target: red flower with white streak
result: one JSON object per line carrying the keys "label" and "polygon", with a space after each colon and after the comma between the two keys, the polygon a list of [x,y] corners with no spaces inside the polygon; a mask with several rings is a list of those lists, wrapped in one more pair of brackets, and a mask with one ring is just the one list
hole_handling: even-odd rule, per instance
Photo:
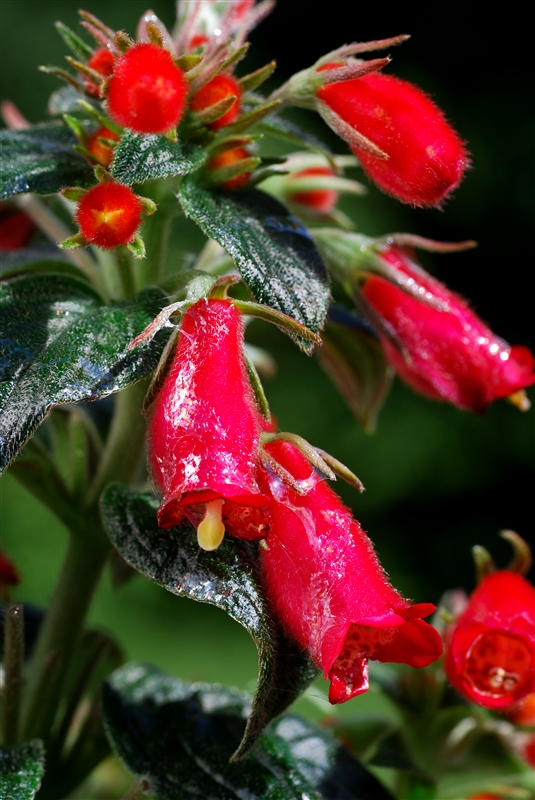
{"label": "red flower with white streak", "polygon": [[268,498],[260,492],[254,474],[257,465],[260,437],[258,414],[247,375],[243,352],[243,325],[240,313],[229,299],[208,299],[199,301],[184,314],[176,351],[162,387],[150,407],[148,423],[148,461],[154,484],[162,498],[158,519],[160,527],[166,529],[180,523],[187,516],[196,527],[200,546],[207,550],[215,549],[221,542],[226,527],[236,537],[258,540],[267,534],[262,507],[268,503]]}
{"label": "red flower with white streak", "polygon": [[[403,276],[407,276],[411,285],[417,288],[424,299],[411,295],[387,279],[375,274],[365,279],[360,291],[380,324],[378,330],[380,339],[386,358],[402,379],[417,391],[436,399],[450,402],[460,408],[483,412],[493,400],[512,395],[535,383],[535,360],[527,347],[512,346],[494,334],[470,308],[465,301],[416,265],[408,248],[393,246],[380,252],[379,257],[389,267],[393,267]],[[426,295],[436,306],[425,302]]]}
{"label": "red flower with white streak", "polygon": [[507,570],[501,570],[486,576],[472,594],[465,609],[454,623],[446,631],[447,650],[445,660],[446,673],[451,684],[462,694],[479,705],[494,709],[505,709],[535,691],[535,589],[520,574]]}
{"label": "red flower with white streak", "polygon": [[305,457],[291,443],[278,441],[266,445],[265,450],[307,490],[303,495],[283,484],[278,477],[263,472],[259,480],[261,488],[272,497],[267,516],[270,528],[265,548],[260,549],[264,584],[268,595],[286,629],[309,654],[311,658],[330,680],[329,701],[340,704],[368,689],[368,659],[409,664],[414,667],[426,666],[439,657],[443,649],[438,631],[421,619],[434,611],[435,606],[427,603],[412,605],[391,585],[375,554],[372,543],[335,493],[312,469]]}

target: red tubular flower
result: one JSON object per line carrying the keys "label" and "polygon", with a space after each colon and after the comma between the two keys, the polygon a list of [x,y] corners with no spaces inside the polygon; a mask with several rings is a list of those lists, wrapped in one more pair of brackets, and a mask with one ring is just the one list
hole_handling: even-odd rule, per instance
{"label": "red tubular flower", "polygon": [[[343,123],[368,139],[389,157],[383,158],[371,154],[361,147],[351,147],[368,175],[383,191],[404,202],[417,206],[440,206],[442,202],[459,184],[469,161],[462,141],[446,120],[442,112],[423,91],[407,82],[395,77],[375,72],[350,80],[326,84],[317,89],[317,97],[326,109],[324,115],[331,126],[344,138]],[[331,112],[343,121],[338,127],[335,116]],[[332,65],[326,65],[319,69],[326,70]]]}
{"label": "red tubular flower", "polygon": [[18,572],[11,560],[6,557],[2,551],[0,551],[0,599],[3,602],[9,602],[9,593],[10,587],[20,583],[20,577]]}
{"label": "red tubular flower", "polygon": [[36,229],[32,219],[23,212],[11,208],[0,202],[0,251],[16,250],[25,246]]}
{"label": "red tubular flower", "polygon": [[128,186],[110,181],[96,185],[88,190],[82,197],[78,206],[76,217],[82,235],[85,241],[105,249],[111,249],[119,245],[129,243],[133,240],[141,221],[142,204],[140,200]]}
{"label": "red tubular flower", "polygon": [[[86,65],[101,75],[103,80],[111,75],[113,71],[115,61],[115,57],[112,52],[105,47],[99,47],[94,53],[88,61]],[[97,85],[86,76],[84,82],[86,90],[91,94],[98,97],[100,93]]]}
{"label": "red tubular flower", "polygon": [[435,606],[427,603],[412,605],[392,587],[379,563],[371,542],[334,492],[314,473],[305,457],[291,443],[278,441],[266,445],[267,452],[299,482],[306,492],[303,496],[284,485],[276,476],[263,472],[259,480],[261,488],[273,498],[268,510],[269,532],[265,548],[260,551],[265,587],[283,624],[330,680],[329,700],[332,704],[344,702],[368,689],[367,663],[370,658],[378,661],[404,663],[414,667],[426,666],[439,657],[443,649],[438,631],[421,619],[434,611]]}
{"label": "red tubular flower", "polygon": [[240,104],[241,90],[237,81],[232,77],[222,74],[218,74],[196,92],[192,98],[189,107],[191,111],[196,112],[202,111],[232,96],[236,97],[235,101],[222,116],[208,124],[207,127],[213,130],[217,130],[235,121],[240,112]]}
{"label": "red tubular flower", "polygon": [[451,684],[462,694],[477,704],[494,709],[505,709],[535,690],[535,590],[520,574],[503,569],[486,576],[472,594],[466,608],[456,621],[446,631],[447,648],[445,662],[446,673]]}
{"label": "red tubular flower", "polygon": [[[441,303],[444,310],[433,307],[410,295],[389,281],[376,275],[369,277],[361,288],[361,292],[378,319],[384,323],[384,330],[378,330],[385,357],[406,383],[416,390],[432,398],[450,402],[460,408],[483,412],[493,400],[512,395],[535,383],[535,359],[525,346],[511,346],[495,335],[469,307],[465,301],[415,265],[407,248],[393,246],[380,253],[380,258],[406,276]],[[388,332],[394,333],[404,353],[394,344]]]}
{"label": "red tubular flower", "polygon": [[93,133],[88,142],[87,148],[99,163],[105,167],[109,166],[113,157],[113,150],[101,141],[100,140],[101,138],[118,141],[120,137],[116,133],[105,127],[102,126]]}
{"label": "red tubular flower", "polygon": [[176,127],[184,112],[189,85],[183,73],[175,64],[170,52],[152,43],[133,44],[116,62],[112,77],[110,78],[107,99],[109,112],[113,120],[119,124],[141,134],[163,134]]}
{"label": "red tubular flower", "polygon": [[158,514],[159,526],[165,529],[177,524],[187,516],[197,527],[199,543],[203,549],[214,549],[220,544],[226,527],[230,533],[241,538],[258,539],[267,534],[262,507],[268,503],[268,498],[261,494],[254,477],[260,438],[258,415],[248,379],[243,353],[243,325],[240,313],[228,299],[199,300],[184,316],[175,355],[162,387],[150,407],[148,421],[148,461],[154,485],[163,498]]}

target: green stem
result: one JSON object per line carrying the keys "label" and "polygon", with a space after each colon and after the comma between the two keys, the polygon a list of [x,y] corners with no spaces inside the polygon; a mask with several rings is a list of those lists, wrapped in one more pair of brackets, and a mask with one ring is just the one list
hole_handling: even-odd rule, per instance
{"label": "green stem", "polygon": [[66,556],[36,648],[27,684],[22,729],[22,739],[27,740],[34,737],[49,739],[52,725],[56,714],[67,674],[78,640],[83,623],[102,570],[111,547],[97,520],[89,518],[88,529],[82,535],[71,533]]}
{"label": "green stem", "polygon": [[24,651],[24,618],[22,605],[15,604],[7,608],[5,612],[4,680],[2,718],[2,740],[5,745],[12,745],[16,743],[17,739],[22,681],[22,674]]}
{"label": "green stem", "polygon": [[92,506],[96,504],[104,488],[110,481],[115,480],[127,483],[133,480],[138,473],[140,458],[143,451],[145,432],[145,424],[142,414],[142,407],[147,389],[147,380],[142,380],[132,385],[117,395],[115,412],[111,428],[106,445],[95,480],[90,490],[88,498],[88,505]]}
{"label": "green stem", "polygon": [[165,195],[153,197],[158,205],[158,211],[145,221],[142,231],[146,246],[147,258],[136,262],[135,267],[138,288],[143,288],[148,285],[159,284],[165,273],[168,251],[169,237],[174,219],[182,213],[174,192],[168,188]]}
{"label": "green stem", "polygon": [[122,294],[124,298],[132,296],[136,291],[136,287],[134,271],[132,262],[132,258],[125,246],[120,246],[115,249],[115,257],[119,279],[121,284]]}

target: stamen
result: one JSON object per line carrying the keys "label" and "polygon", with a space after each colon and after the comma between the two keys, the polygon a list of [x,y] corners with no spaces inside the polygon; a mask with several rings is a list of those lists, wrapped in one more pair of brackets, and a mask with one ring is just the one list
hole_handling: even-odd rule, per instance
{"label": "stamen", "polygon": [[209,551],[215,550],[221,543],[224,537],[225,529],[222,519],[222,507],[223,503],[222,499],[218,499],[206,503],[205,515],[197,528],[198,545],[204,550]]}
{"label": "stamen", "polygon": [[515,392],[507,397],[508,401],[515,406],[520,410],[524,412],[529,410],[531,406],[531,403],[524,389],[518,390],[520,391]]}

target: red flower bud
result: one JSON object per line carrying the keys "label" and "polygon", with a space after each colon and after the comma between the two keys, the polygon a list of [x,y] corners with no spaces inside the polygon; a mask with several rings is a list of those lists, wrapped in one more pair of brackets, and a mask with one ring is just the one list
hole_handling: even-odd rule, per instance
{"label": "red flower bud", "polygon": [[35,225],[30,217],[23,212],[11,208],[0,202],[0,251],[16,250],[25,246],[35,230]]}
{"label": "red flower bud", "polygon": [[165,529],[177,524],[186,516],[197,526],[199,545],[205,549],[213,549],[219,545],[226,527],[230,533],[241,538],[259,539],[267,534],[261,507],[267,504],[268,498],[261,494],[254,477],[260,438],[258,416],[243,357],[243,325],[240,313],[229,300],[209,299],[199,301],[186,312],[183,319],[177,348],[163,385],[149,409],[148,424],[148,461],[154,485],[163,498],[158,514],[159,526]]}
{"label": "red flower bud", "polygon": [[519,574],[503,569],[486,576],[472,594],[465,609],[456,621],[446,631],[447,648],[445,662],[446,673],[451,684],[462,694],[479,705],[494,709],[504,709],[535,691],[535,589]]}
{"label": "red flower bud", "polygon": [[105,167],[109,166],[113,157],[113,150],[102,142],[101,143],[100,138],[118,141],[120,137],[116,133],[105,127],[102,126],[93,133],[88,142],[87,148],[99,163]]}
{"label": "red flower bud", "polygon": [[[315,190],[292,193],[289,192],[288,198],[291,202],[305,206],[320,214],[328,214],[332,212],[336,205],[338,198],[338,192],[331,189],[317,189]],[[311,167],[296,172],[292,174],[288,182],[288,188],[290,189],[292,179],[298,179],[316,175],[335,176],[336,174],[330,167]]]}
{"label": "red flower bud", "polygon": [[[345,124],[366,138],[388,155],[388,159],[374,155],[357,145],[350,145],[363,168],[380,189],[401,201],[418,206],[440,206],[442,202],[459,184],[469,161],[462,141],[446,120],[442,112],[425,93],[411,84],[398,78],[375,72],[354,79],[322,85],[317,91],[317,98],[327,107],[325,115],[330,125],[344,138],[348,138],[348,132],[344,133]],[[339,126],[335,116],[331,112],[343,121]]]}
{"label": "red flower bud", "polygon": [[331,488],[314,473],[305,457],[291,443],[278,441],[266,445],[267,452],[299,482],[306,493],[302,495],[284,485],[278,477],[263,472],[259,480],[261,488],[273,498],[268,510],[269,532],[265,547],[260,550],[265,587],[283,624],[330,680],[329,701],[340,704],[368,689],[367,659],[408,664],[414,667],[426,666],[439,657],[443,649],[438,631],[421,619],[434,611],[435,606],[425,603],[411,606],[391,585],[378,560],[371,542]]}
{"label": "red flower bud", "polygon": [[140,200],[128,186],[109,181],[97,185],[88,190],[80,200],[76,214],[76,218],[82,235],[85,241],[105,249],[111,249],[119,245],[131,243],[141,222],[142,205]]}
{"label": "red flower bud", "polygon": [[[226,150],[214,156],[208,163],[207,168],[213,171],[224,168],[250,157],[246,149],[242,147],[237,147]],[[233,191],[248,183],[251,173],[247,171],[225,181],[220,184],[221,189],[227,191]]]}
{"label": "red flower bud", "polygon": [[[469,307],[465,301],[415,265],[408,249],[392,247],[380,253],[380,258],[400,272],[406,275],[426,293],[442,303],[443,311],[412,296],[384,278],[374,275],[366,280],[361,290],[368,304],[385,326],[384,332],[379,329],[380,340],[387,359],[404,381],[417,391],[435,399],[449,401],[460,408],[483,412],[493,400],[514,394],[535,382],[533,371],[535,361],[529,350],[522,346],[511,346],[495,335]],[[386,332],[395,334],[405,352],[401,352]]]}
{"label": "red flower bud", "polygon": [[[94,53],[88,61],[86,65],[104,77],[103,80],[112,74],[115,62],[115,57],[112,52],[105,47],[99,47]],[[99,87],[91,81],[88,77],[84,77],[84,83],[87,91],[92,95],[99,96]]]}
{"label": "red flower bud", "polygon": [[141,134],[163,134],[176,127],[184,112],[189,85],[182,71],[176,66],[170,52],[152,43],[134,44],[116,61],[107,96],[109,112],[114,121]]}
{"label": "red flower bud", "polygon": [[240,112],[240,104],[241,90],[237,81],[231,77],[223,74],[218,74],[196,92],[192,98],[189,107],[191,111],[196,112],[203,111],[229,97],[236,96],[236,100],[221,117],[209,123],[207,127],[213,130],[217,130],[234,122]]}
{"label": "red flower bud", "polygon": [[535,693],[531,693],[518,702],[514,703],[509,707],[505,711],[507,718],[516,725],[528,727],[535,727]]}
{"label": "red flower bud", "polygon": [[0,586],[12,585],[16,585],[21,581],[17,570],[11,560],[6,557],[2,551],[0,551]]}

